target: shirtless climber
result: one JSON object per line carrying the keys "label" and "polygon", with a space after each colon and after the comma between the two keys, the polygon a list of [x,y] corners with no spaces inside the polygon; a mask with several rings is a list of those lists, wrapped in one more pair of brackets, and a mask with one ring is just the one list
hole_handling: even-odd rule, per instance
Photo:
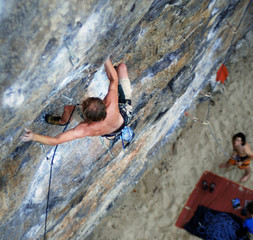
{"label": "shirtless climber", "polygon": [[[56,145],[73,140],[90,136],[97,136],[109,134],[119,131],[130,122],[132,109],[131,102],[131,88],[127,68],[124,63],[119,64],[116,71],[109,58],[105,61],[105,70],[110,83],[108,92],[104,99],[91,97],[83,101],[80,107],[77,106],[75,110],[72,119],[79,113],[82,117],[81,121],[77,126],[54,137],[37,134],[25,128],[26,133],[21,136],[22,141],[28,141],[32,140],[49,145]],[[46,115],[46,121],[51,124],[60,125],[66,125],[74,108],[74,105],[68,105],[64,107],[64,111],[61,117]]]}
{"label": "shirtless climber", "polygon": [[238,133],[233,136],[232,141],[233,149],[233,153],[230,159],[225,163],[220,164],[219,168],[226,168],[232,165],[236,165],[239,169],[244,169],[245,173],[241,179],[240,182],[245,182],[249,179],[250,175],[250,162],[253,158],[253,153],[250,148],[249,144],[246,142],[246,138],[244,134],[242,133]]}

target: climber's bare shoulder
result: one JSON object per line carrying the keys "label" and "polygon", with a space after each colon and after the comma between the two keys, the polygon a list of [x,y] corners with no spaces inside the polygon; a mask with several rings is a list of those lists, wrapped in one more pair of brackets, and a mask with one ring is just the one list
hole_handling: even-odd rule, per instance
{"label": "climber's bare shoulder", "polygon": [[[124,122],[124,120],[118,117],[117,117],[114,119],[112,119],[109,116],[109,118],[99,122],[95,122],[88,124],[83,122],[76,126],[73,130],[73,134],[74,134],[76,138],[81,138],[88,137],[99,136],[114,132],[115,130],[119,129]],[[110,122],[108,119],[110,119],[112,120]]]}
{"label": "climber's bare shoulder", "polygon": [[99,136],[103,134],[105,126],[104,121],[99,121],[101,122],[94,122],[89,124],[84,122],[83,122],[76,126],[73,130],[73,134],[78,138],[83,138],[89,136]]}

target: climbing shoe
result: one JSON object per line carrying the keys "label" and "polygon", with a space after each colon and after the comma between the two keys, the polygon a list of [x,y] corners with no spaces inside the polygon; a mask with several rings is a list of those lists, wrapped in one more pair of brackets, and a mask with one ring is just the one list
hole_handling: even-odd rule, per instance
{"label": "climbing shoe", "polygon": [[54,116],[47,114],[46,113],[45,120],[48,124],[63,126],[67,124],[60,124],[60,122],[59,122],[61,118],[60,116]]}

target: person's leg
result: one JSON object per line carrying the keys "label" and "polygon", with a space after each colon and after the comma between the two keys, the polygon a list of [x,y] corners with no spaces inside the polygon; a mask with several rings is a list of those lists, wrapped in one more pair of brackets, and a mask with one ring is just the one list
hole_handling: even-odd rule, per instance
{"label": "person's leg", "polygon": [[218,166],[221,168],[226,168],[230,166],[230,165],[227,164],[227,162],[223,163],[222,163]]}
{"label": "person's leg", "polygon": [[250,167],[247,167],[245,170],[245,174],[243,176],[240,181],[242,184],[242,182],[246,182],[250,177]]}
{"label": "person's leg", "polygon": [[227,162],[223,163],[222,163],[218,166],[221,168],[228,168],[229,166],[236,165],[236,161],[232,159],[229,159]]}
{"label": "person's leg", "polygon": [[120,63],[116,69],[119,80],[119,84],[118,88],[119,100],[118,98],[119,103],[119,107],[120,113],[124,119],[124,125],[126,126],[130,123],[132,116],[131,96],[132,88],[131,90],[131,85],[128,74],[127,66],[123,63]]}
{"label": "person's leg", "polygon": [[[131,93],[132,89],[131,88],[131,84],[129,79],[128,72],[126,64],[122,63],[118,65],[116,69],[118,75],[119,81],[119,94],[122,95],[124,94],[124,96],[120,96],[120,101],[118,102],[121,102],[121,99],[127,100],[131,100]],[[120,88],[122,88],[123,94],[122,93]]]}
{"label": "person's leg", "polygon": [[59,121],[60,124],[65,124],[67,123],[74,108],[74,105],[66,105],[65,107],[64,105],[64,110],[60,120]]}
{"label": "person's leg", "polygon": [[74,107],[73,105],[68,105],[64,107],[64,111],[62,115],[63,116],[56,116],[48,114],[45,115],[45,121],[49,124],[58,125],[62,125],[60,126],[66,125],[69,119]]}

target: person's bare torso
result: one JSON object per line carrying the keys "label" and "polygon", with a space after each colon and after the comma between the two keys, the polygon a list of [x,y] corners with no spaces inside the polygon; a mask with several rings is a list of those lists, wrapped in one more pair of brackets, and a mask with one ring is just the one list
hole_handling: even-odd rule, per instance
{"label": "person's bare torso", "polygon": [[121,128],[121,127],[124,123],[124,120],[119,111],[118,104],[118,99],[115,104],[115,96],[113,92],[112,94],[107,97],[104,101],[105,102],[107,115],[105,119],[102,121],[98,122],[94,122],[90,124],[88,124],[84,122],[81,123],[74,129],[83,135],[84,137],[87,136],[98,136],[107,134],[112,133],[116,131]]}
{"label": "person's bare torso", "polygon": [[247,142],[244,146],[240,146],[234,147],[234,151],[236,152],[236,156],[237,155],[240,157],[246,157],[247,156],[246,152],[246,148],[249,147]]}

